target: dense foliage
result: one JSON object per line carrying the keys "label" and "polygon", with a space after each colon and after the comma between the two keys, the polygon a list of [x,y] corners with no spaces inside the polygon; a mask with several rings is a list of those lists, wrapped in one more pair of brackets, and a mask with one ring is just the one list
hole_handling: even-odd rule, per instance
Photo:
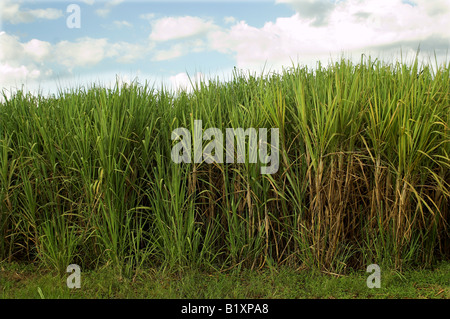
{"label": "dense foliage", "polygon": [[[0,104],[0,259],[35,260],[62,271],[71,263],[93,268],[110,262],[127,271],[152,265],[226,269],[234,267],[261,267],[266,263],[311,267],[340,273],[348,267],[363,268],[372,263],[387,264],[396,267],[431,265],[436,259],[449,258],[450,140],[450,66],[433,67],[416,62],[390,64],[363,59],[357,64],[342,60],[325,68],[320,65],[314,70],[299,66],[274,74],[255,76],[237,72],[229,82],[210,81],[201,83],[191,92],[172,93],[137,83],[109,88],[97,87],[79,88],[48,97],[31,95],[20,91]],[[260,174],[261,163],[174,163],[171,159],[171,132],[178,127],[192,128],[194,120],[203,120],[203,128],[280,128],[280,167],[275,175]]]}

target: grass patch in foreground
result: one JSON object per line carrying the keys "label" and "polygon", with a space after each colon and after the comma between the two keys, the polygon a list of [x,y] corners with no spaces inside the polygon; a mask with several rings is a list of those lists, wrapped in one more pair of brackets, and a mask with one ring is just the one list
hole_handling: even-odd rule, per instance
{"label": "grass patch in foreground", "polygon": [[56,299],[62,298],[101,299],[109,298],[136,299],[147,298],[180,299],[252,299],[341,298],[349,299],[360,298],[425,298],[450,299],[449,279],[450,263],[442,262],[433,270],[409,270],[401,273],[393,270],[381,270],[381,288],[368,289],[366,285],[366,279],[369,274],[362,271],[356,271],[344,276],[337,276],[309,270],[298,271],[285,267],[260,270],[231,271],[226,273],[214,272],[187,271],[174,273],[169,271],[150,269],[140,272],[132,278],[124,278],[111,268],[105,268],[81,273],[81,289],[69,289],[66,285],[66,276],[59,276],[31,265],[11,264],[0,264],[0,299],[37,299],[41,298]]}

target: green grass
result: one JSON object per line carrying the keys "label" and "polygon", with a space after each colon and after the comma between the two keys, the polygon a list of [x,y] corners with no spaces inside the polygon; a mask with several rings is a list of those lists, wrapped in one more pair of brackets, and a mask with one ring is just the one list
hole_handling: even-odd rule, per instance
{"label": "green grass", "polygon": [[31,265],[14,264],[2,264],[0,270],[0,298],[25,299],[37,299],[41,298],[54,299],[63,298],[104,299],[108,298],[135,299],[251,299],[324,299],[333,298],[356,299],[360,298],[401,299],[407,298],[450,299],[450,263],[440,263],[435,269],[411,270],[402,273],[392,270],[381,270],[381,288],[370,289],[365,285],[368,274],[362,271],[355,271],[343,276],[332,275],[310,270],[296,270],[286,267],[258,270],[231,271],[223,273],[217,272],[186,271],[173,273],[166,270],[144,270],[138,273],[132,278],[124,278],[110,267],[81,273],[81,289],[69,289],[66,285],[67,273],[64,277]]}
{"label": "green grass", "polygon": [[[86,270],[97,270],[107,265],[115,267],[122,277],[130,278],[147,268],[179,270],[214,271],[255,269],[282,266],[345,274],[373,263],[398,271],[429,266],[449,258],[450,140],[450,64],[443,66],[404,62],[388,63],[362,58],[358,65],[345,60],[312,70],[299,66],[286,69],[281,73],[258,76],[237,71],[227,83],[212,81],[200,83],[192,93],[157,91],[146,84],[135,83],[114,88],[80,87],[47,97],[20,92],[0,104],[0,260],[42,263],[48,269],[63,273],[68,264],[76,263]],[[174,163],[171,159],[171,132],[178,127],[193,128],[194,120],[202,120],[204,128],[278,128],[280,137],[280,167],[275,175],[260,174],[261,163]]]}

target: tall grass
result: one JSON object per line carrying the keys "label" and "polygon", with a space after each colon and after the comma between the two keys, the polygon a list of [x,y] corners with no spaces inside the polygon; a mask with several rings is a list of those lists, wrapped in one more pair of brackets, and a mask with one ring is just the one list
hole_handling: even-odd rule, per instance
{"label": "tall grass", "polygon": [[[90,268],[111,263],[127,274],[146,266],[188,267],[226,269],[237,267],[259,268],[267,264],[286,264],[343,273],[348,267],[362,268],[371,263],[385,264],[396,268],[431,265],[435,260],[449,257],[450,141],[450,65],[433,67],[415,62],[387,64],[367,58],[355,65],[345,60],[312,70],[299,66],[284,70],[282,74],[256,76],[236,71],[232,79],[225,83],[211,81],[198,84],[193,93],[158,91],[138,83],[108,89],[100,87],[80,88],[49,97],[33,96],[20,91],[0,104],[0,259],[38,261],[62,272],[71,262]],[[171,131],[181,126],[193,131],[193,120],[203,120],[203,129],[216,127],[225,132],[225,128],[280,128],[280,167],[275,175],[260,175],[260,163],[174,163],[171,159]]]}

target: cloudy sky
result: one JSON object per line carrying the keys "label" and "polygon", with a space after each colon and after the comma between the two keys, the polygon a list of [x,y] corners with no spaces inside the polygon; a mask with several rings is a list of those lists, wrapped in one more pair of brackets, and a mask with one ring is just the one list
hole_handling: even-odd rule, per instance
{"label": "cloudy sky", "polygon": [[386,60],[397,60],[401,55],[412,58],[420,45],[422,58],[427,59],[435,54],[440,62],[449,61],[450,35],[450,0],[266,0],[196,1],[90,0],[26,1],[0,0],[0,88],[10,90],[23,85],[30,91],[39,88],[43,93],[54,92],[59,88],[74,87],[94,82],[106,85],[113,83],[117,75],[122,82],[137,78],[142,82],[146,80],[157,86],[161,84],[175,88],[185,87],[192,80],[205,77],[228,79],[234,67],[254,72],[273,71],[299,63],[313,67],[318,59],[325,63],[343,56],[359,61],[362,53]]}

